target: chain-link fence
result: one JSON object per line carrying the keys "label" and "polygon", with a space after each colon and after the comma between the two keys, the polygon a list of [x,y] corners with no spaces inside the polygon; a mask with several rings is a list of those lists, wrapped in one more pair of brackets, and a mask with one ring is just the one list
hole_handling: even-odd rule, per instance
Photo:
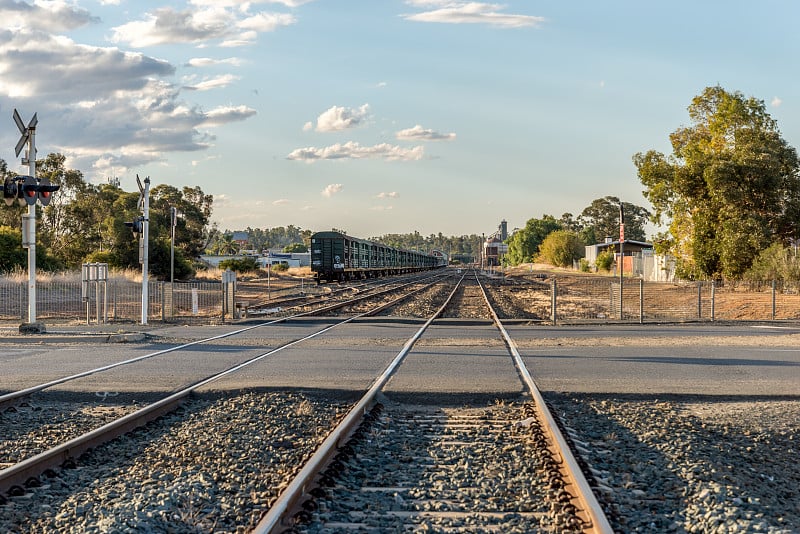
{"label": "chain-link fence", "polygon": [[797,286],[784,285],[773,283],[728,285],[720,286],[712,282],[646,282],[640,279],[617,279],[581,277],[556,277],[549,283],[550,321],[566,323],[573,322],[621,321],[626,322],[742,321],[767,321],[800,319],[800,293]]}
{"label": "chain-link fence", "polygon": [[[38,282],[36,286],[36,319],[42,321],[67,322],[84,321],[88,323],[111,322],[140,322],[142,317],[142,284],[138,282],[114,281],[89,283],[87,288],[80,282]],[[148,286],[148,320],[187,323],[205,323],[220,322],[233,317],[233,294],[225,294],[225,288],[233,286],[218,282],[186,283],[150,282]],[[27,282],[0,281],[0,320],[12,321],[28,319],[28,293]]]}

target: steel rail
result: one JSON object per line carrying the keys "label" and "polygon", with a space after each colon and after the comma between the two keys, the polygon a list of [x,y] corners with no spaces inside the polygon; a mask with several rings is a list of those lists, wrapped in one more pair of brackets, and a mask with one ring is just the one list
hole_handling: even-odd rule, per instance
{"label": "steel rail", "polygon": [[338,303],[308,311],[241,328],[230,332],[186,343],[133,358],[66,376],[10,393],[0,395],[0,409],[19,399],[59,384],[82,378],[123,366],[197,345],[237,335],[251,330],[268,326],[300,317],[311,316],[328,311],[334,310],[364,299],[384,294],[411,285],[417,282],[409,282],[393,288],[385,289],[377,293],[370,293],[343,303]]}
{"label": "steel rail", "polygon": [[546,432],[548,432],[556,445],[557,449],[563,460],[563,466],[577,490],[577,498],[580,504],[579,508],[585,512],[591,522],[590,532],[613,534],[614,531],[583,473],[568,444],[557,425],[553,416],[550,412],[540,391],[527,368],[517,348],[516,344],[505,329],[490,302],[487,294],[476,272],[476,279],[489,309],[494,323],[499,330],[513,358],[518,371],[533,398],[536,410]]}
{"label": "steel rail", "polygon": [[286,516],[306,493],[306,488],[312,483],[314,478],[336,451],[337,447],[351,434],[374,402],[377,395],[398,368],[417,341],[432,323],[441,315],[452,299],[464,278],[465,272],[445,302],[405,344],[401,350],[372,384],[367,391],[343,419],[331,432],[316,451],[282,492],[253,530],[253,534],[265,534],[275,532],[279,528],[285,528],[284,523]]}
{"label": "steel rail", "polygon": [[[15,486],[22,485],[32,478],[40,476],[44,471],[60,466],[69,458],[76,458],[82,453],[138,427],[176,408],[185,397],[200,388],[285,349],[318,336],[337,327],[351,322],[367,315],[367,311],[335,323],[306,336],[286,343],[197,382],[163,399],[134,412],[13,465],[0,471],[0,493],[6,493]],[[182,345],[181,347],[191,346],[205,341],[214,340],[279,321],[284,319],[253,326],[229,333]],[[177,350],[177,346],[156,354]],[[135,360],[145,359],[141,357]]]}

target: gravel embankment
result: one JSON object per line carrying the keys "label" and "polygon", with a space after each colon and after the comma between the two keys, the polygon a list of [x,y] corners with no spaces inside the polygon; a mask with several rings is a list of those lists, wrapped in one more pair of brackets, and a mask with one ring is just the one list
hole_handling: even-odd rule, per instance
{"label": "gravel embankment", "polygon": [[10,499],[8,504],[0,507],[0,532],[36,532],[127,533],[150,532],[190,533],[199,532],[244,532],[254,525],[298,466],[318,445],[346,409],[346,405],[295,394],[251,393],[229,398],[194,400],[182,409],[82,456],[76,469],[63,469],[23,496]]}
{"label": "gravel embankment", "polygon": [[608,507],[612,524],[618,532],[761,533],[800,533],[800,431],[800,400],[673,398],[663,400],[637,397],[551,394],[547,397],[553,409],[569,426],[584,458],[590,463],[604,491],[600,498]]}

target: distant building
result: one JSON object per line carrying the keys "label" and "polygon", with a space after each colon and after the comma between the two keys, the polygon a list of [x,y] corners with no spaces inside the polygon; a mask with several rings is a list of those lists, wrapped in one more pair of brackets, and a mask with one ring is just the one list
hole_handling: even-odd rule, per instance
{"label": "distant building", "polygon": [[310,253],[288,253],[267,251],[263,254],[251,253],[246,254],[226,255],[201,255],[201,259],[213,267],[218,267],[221,262],[228,259],[240,259],[248,257],[255,258],[258,263],[262,268],[268,265],[285,264],[290,267],[299,267],[310,266]]}
{"label": "distant building", "polygon": [[484,266],[489,267],[498,266],[502,265],[502,259],[508,252],[508,245],[503,242],[508,238],[507,221],[502,219],[497,231],[488,237],[483,244],[483,250]]}
{"label": "distant building", "polygon": [[[654,252],[652,243],[630,240],[623,240],[622,245],[622,251],[624,256],[621,262],[624,274],[639,277],[646,281],[674,281],[675,261],[671,256],[665,256]],[[615,273],[618,273],[617,268],[619,261],[620,241],[607,238],[604,243],[585,246],[585,259],[593,268],[596,264],[597,255],[605,251],[609,251],[615,254]]]}

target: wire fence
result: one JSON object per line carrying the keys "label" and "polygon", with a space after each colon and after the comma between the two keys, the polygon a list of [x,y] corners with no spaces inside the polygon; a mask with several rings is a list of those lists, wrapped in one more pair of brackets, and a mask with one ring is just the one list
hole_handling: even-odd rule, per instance
{"label": "wire fence", "polygon": [[[716,284],[712,282],[651,282],[638,279],[620,279],[608,277],[557,276],[548,280],[512,287],[515,297],[529,315],[551,323],[734,321],[775,321],[800,319],[800,286],[773,282],[746,284]],[[142,286],[140,282],[117,281],[81,283],[77,282],[52,281],[36,283],[36,320],[56,322],[84,322],[88,323],[141,322]],[[259,294],[263,294],[263,284],[207,282],[176,283],[150,282],[148,288],[148,320],[169,323],[206,324],[225,322],[239,317],[238,305],[255,304]],[[25,321],[28,316],[28,283],[0,280],[0,321]],[[302,283],[296,287],[277,287],[266,293],[269,299],[300,293],[315,292],[318,288]]]}
{"label": "wire fence", "polygon": [[[91,282],[87,285],[79,282],[37,282],[36,287],[36,318],[41,321],[101,323],[120,322],[140,322],[142,317],[142,283],[122,281]],[[182,323],[207,323],[222,322],[233,317],[235,310],[233,305],[234,299],[232,294],[225,295],[227,285],[219,282],[185,283],[149,282],[147,320]],[[27,282],[0,281],[0,319],[5,321],[26,320],[28,316],[28,291]]]}
{"label": "wire fence", "polygon": [[624,279],[621,284],[619,278],[578,276],[556,276],[548,280],[514,287],[515,299],[529,315],[553,324],[620,322],[763,321],[800,320],[800,288],[796,285],[786,285],[771,282],[750,284],[720,285],[713,282],[649,282],[639,279]]}

